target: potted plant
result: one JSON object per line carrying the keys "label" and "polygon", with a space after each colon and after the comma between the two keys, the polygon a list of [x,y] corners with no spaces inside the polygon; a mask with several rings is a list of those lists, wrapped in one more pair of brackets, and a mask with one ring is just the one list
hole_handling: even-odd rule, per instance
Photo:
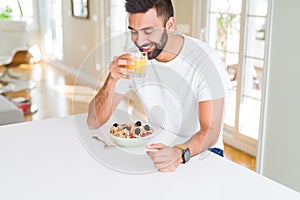
{"label": "potted plant", "polygon": [[12,17],[11,13],[12,15],[12,8],[8,6],[7,5],[5,9],[1,9],[0,7],[0,19],[7,19]]}
{"label": "potted plant", "polygon": [[[0,8],[0,19],[8,19],[12,18],[12,13],[13,11],[11,7],[9,6],[7,6],[3,9]],[[23,11],[20,3],[19,0],[17,0],[18,6],[20,12],[20,16],[22,19],[23,15]]]}

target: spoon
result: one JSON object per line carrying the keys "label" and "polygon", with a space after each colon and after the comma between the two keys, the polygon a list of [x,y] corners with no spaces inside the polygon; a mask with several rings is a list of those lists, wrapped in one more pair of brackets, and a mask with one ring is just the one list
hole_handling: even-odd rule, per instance
{"label": "spoon", "polygon": [[91,137],[94,139],[95,139],[95,140],[100,142],[104,144],[104,148],[111,148],[116,146],[113,144],[109,144],[104,140],[99,138],[99,137],[95,135]]}

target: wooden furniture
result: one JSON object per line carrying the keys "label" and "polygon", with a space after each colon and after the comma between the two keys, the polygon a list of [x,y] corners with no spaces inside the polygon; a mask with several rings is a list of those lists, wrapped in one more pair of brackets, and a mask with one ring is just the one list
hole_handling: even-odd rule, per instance
{"label": "wooden furniture", "polygon": [[11,74],[10,69],[11,68],[19,67],[20,65],[25,64],[30,64],[30,59],[31,61],[32,56],[27,48],[26,49],[22,48],[24,49],[15,49],[12,54],[10,58],[6,63],[0,63],[0,65],[4,67],[5,68],[5,72],[0,77],[0,82],[9,82],[9,79],[5,79],[6,75],[7,76],[10,78],[18,79],[19,77],[15,75]]}
{"label": "wooden furniture", "polygon": [[96,199],[203,199],[221,200],[232,199],[243,199],[247,200],[260,199],[283,199],[296,200],[300,199],[300,194],[286,187],[217,155],[207,152],[192,158],[189,163],[180,166],[174,173],[161,173],[154,170],[148,173],[135,174],[117,170],[101,160],[92,152],[97,152],[101,155],[110,155],[106,158],[117,164],[128,166],[146,167],[154,169],[150,162],[143,162],[149,158],[144,154],[139,154],[140,158],[133,163],[127,161],[127,157],[119,159],[123,152],[118,149],[104,149],[102,144],[90,138],[95,134],[101,134],[101,129],[90,131],[86,124],[86,114],[56,118],[0,127],[0,158],[1,162],[0,169],[1,174],[0,185],[0,199],[24,199],[39,200],[67,199],[78,200],[87,199],[91,200]]}
{"label": "wooden furniture", "polygon": [[[6,83],[10,80],[4,78],[8,75],[12,75],[9,72],[9,68],[18,66],[21,64],[25,64],[29,62],[30,56],[28,52],[28,35],[26,29],[26,21],[19,21],[13,20],[7,19],[9,20],[0,20],[0,65],[6,68],[5,72],[1,76],[0,80],[2,83]],[[11,78],[16,78],[15,76],[11,76]]]}

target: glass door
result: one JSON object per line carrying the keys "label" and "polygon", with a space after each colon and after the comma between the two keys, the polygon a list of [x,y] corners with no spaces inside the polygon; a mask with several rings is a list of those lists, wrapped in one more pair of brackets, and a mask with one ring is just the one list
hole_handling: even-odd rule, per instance
{"label": "glass door", "polygon": [[239,132],[247,136],[256,140],[258,139],[259,126],[260,112],[262,92],[262,80],[264,69],[264,65],[266,38],[266,23],[268,11],[268,0],[256,0],[254,1],[249,1],[246,18],[246,26],[244,47],[245,51],[243,57],[243,71],[242,75],[240,103],[239,116]]}
{"label": "glass door", "polygon": [[240,50],[240,34],[241,26],[242,0],[237,0],[233,3],[226,1],[211,0],[209,3],[208,32],[208,42],[210,46],[214,48],[220,53],[221,57],[225,64],[231,80],[230,91],[230,98],[226,108],[225,124],[231,128],[235,127],[236,121],[236,113],[235,111],[237,107],[236,105],[237,80],[237,69],[240,62],[239,58]]}
{"label": "glass door", "polygon": [[256,146],[259,132],[260,112],[262,89],[262,78],[264,69],[266,30],[266,22],[268,18],[268,0],[254,0],[250,1],[242,0],[208,0],[208,15],[207,40],[210,46],[216,49],[220,54],[225,64],[231,80],[229,101],[227,101],[225,121],[225,128],[224,141],[230,144],[253,155],[256,155]]}

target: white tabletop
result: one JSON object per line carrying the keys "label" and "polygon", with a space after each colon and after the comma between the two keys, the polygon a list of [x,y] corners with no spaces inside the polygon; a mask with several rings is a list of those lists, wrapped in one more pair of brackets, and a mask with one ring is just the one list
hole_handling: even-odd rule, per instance
{"label": "white tabletop", "polygon": [[[64,117],[0,127],[0,199],[11,200],[45,200],[70,199],[74,200],[105,199],[210,199],[252,199],[296,199],[300,200],[300,194],[288,188],[273,181],[212,153],[204,153],[191,159],[189,163],[180,166],[174,173],[162,173],[155,171],[152,164],[141,150],[135,156],[131,157],[121,152],[125,149],[109,150],[103,149],[103,145],[90,139],[93,134],[100,135],[102,130],[90,131],[85,124],[86,114]],[[122,164],[127,158],[132,160],[133,166],[129,164]],[[145,166],[146,171],[138,171],[138,175],[133,173],[135,169],[140,170]],[[96,152],[100,152],[103,157],[99,157]],[[123,168],[129,172],[121,172]],[[121,155],[125,155],[122,161]],[[112,165],[116,168],[107,167]]]}

